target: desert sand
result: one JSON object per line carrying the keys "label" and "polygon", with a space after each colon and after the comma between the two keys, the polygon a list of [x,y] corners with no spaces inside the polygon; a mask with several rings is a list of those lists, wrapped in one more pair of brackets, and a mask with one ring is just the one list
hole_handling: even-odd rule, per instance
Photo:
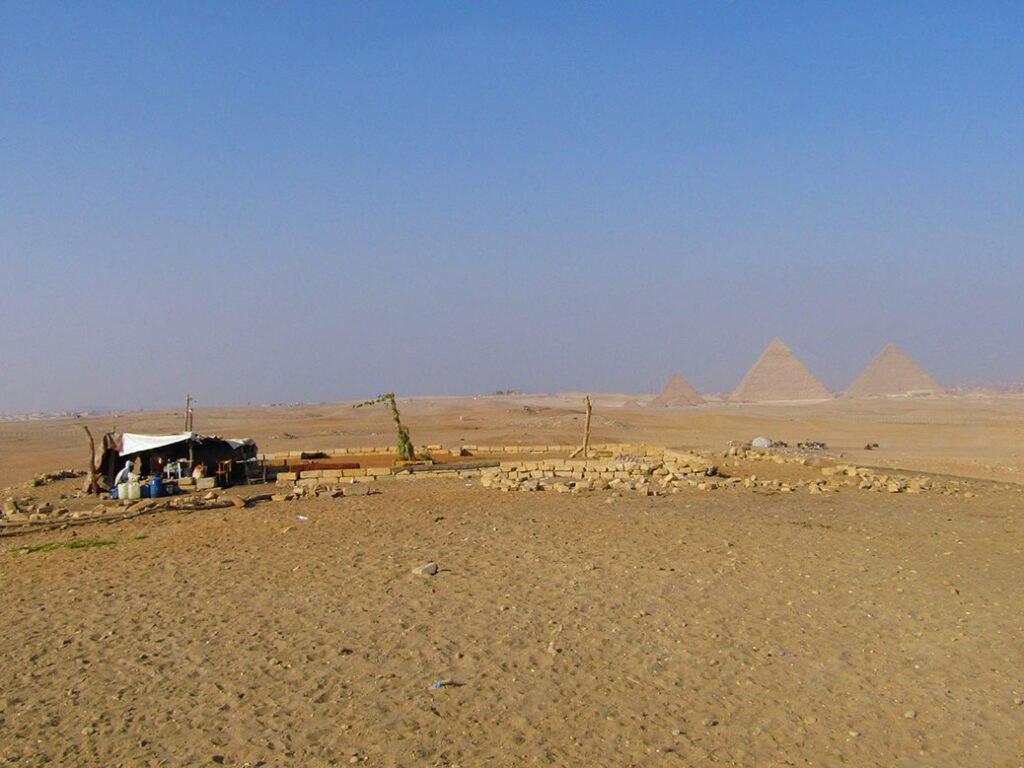
{"label": "desert sand", "polygon": [[[0,759],[21,766],[249,765],[500,766],[512,765],[1021,766],[1024,759],[1024,538],[1022,534],[1024,398],[911,398],[669,408],[642,407],[652,396],[594,394],[594,441],[719,450],[762,434],[777,440],[828,442],[822,459],[972,478],[972,494],[891,494],[851,490],[815,495],[737,488],[646,496],[630,493],[502,493],[472,481],[425,478],[375,481],[371,496],[254,503],[251,507],[161,512],[120,522],[85,524],[2,539],[4,656],[0,666]],[[493,398],[426,398],[398,401],[416,444],[578,443],[583,421],[582,393]],[[85,466],[84,422],[101,431],[180,432],[180,412],[0,424],[0,488],[74,506],[80,479],[24,487],[38,472]],[[341,403],[197,411],[196,429],[229,437],[253,436],[265,452],[392,444],[388,413]],[[431,560],[440,566],[435,576],[415,576],[410,571]],[[777,472],[814,472],[815,467],[778,466]]]}

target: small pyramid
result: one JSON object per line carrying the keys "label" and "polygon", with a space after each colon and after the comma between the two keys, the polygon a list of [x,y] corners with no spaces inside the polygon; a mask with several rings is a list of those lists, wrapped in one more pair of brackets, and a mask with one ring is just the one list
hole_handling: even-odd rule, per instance
{"label": "small pyramid", "polygon": [[833,396],[816,377],[804,366],[781,340],[775,338],[729,397],[731,402],[752,402],[829,399]]}
{"label": "small pyramid", "polygon": [[670,379],[658,396],[651,402],[651,407],[671,407],[690,406],[704,404],[704,400],[681,374],[676,372]]}
{"label": "small pyramid", "polygon": [[853,398],[896,395],[903,395],[913,392],[929,392],[935,394],[941,393],[945,390],[932,377],[895,344],[889,344],[882,351],[867,367],[845,392],[844,396]]}

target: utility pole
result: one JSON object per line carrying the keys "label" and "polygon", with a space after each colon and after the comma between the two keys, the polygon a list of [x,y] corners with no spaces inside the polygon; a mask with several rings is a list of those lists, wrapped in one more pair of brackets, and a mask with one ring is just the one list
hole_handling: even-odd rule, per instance
{"label": "utility pole", "polygon": [[186,403],[184,425],[184,429],[187,433],[192,431],[193,421],[191,404],[192,400],[190,394],[187,394]]}

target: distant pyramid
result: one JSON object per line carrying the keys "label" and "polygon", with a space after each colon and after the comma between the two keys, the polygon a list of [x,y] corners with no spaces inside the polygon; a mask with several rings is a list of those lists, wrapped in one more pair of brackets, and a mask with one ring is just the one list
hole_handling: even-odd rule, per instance
{"label": "distant pyramid", "polygon": [[775,337],[729,398],[733,402],[756,402],[794,400],[811,400],[832,398],[832,394],[823,385],[796,357],[784,343]]}
{"label": "distant pyramid", "polygon": [[893,344],[889,344],[882,351],[867,367],[845,392],[843,396],[856,398],[863,397],[901,395],[913,392],[929,392],[937,394],[943,392],[943,388],[922,368],[899,348]]}
{"label": "distant pyramid", "polygon": [[651,403],[651,407],[669,407],[690,406],[702,404],[704,400],[681,374],[676,372],[670,379],[661,392]]}

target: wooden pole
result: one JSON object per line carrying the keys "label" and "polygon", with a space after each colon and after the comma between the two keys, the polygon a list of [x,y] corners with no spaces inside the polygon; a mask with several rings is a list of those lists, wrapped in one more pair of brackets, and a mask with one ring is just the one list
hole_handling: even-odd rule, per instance
{"label": "wooden pole", "polygon": [[188,393],[186,399],[186,404],[184,420],[184,430],[187,432],[191,431],[191,397]]}
{"label": "wooden pole", "polygon": [[95,446],[94,439],[87,425],[81,425],[87,436],[90,450],[90,460],[88,468],[88,493],[94,493],[99,494],[99,487],[97,477],[95,454]]}
{"label": "wooden pole", "polygon": [[581,448],[577,449],[571,453],[569,458],[574,458],[582,454],[583,458],[589,458],[589,448],[592,408],[591,402],[588,395],[584,399],[584,403],[586,410],[583,444]]}
{"label": "wooden pole", "polygon": [[584,402],[586,409],[586,414],[584,432],[583,454],[583,458],[589,458],[589,448],[592,412],[592,405],[588,395],[584,397]]}

